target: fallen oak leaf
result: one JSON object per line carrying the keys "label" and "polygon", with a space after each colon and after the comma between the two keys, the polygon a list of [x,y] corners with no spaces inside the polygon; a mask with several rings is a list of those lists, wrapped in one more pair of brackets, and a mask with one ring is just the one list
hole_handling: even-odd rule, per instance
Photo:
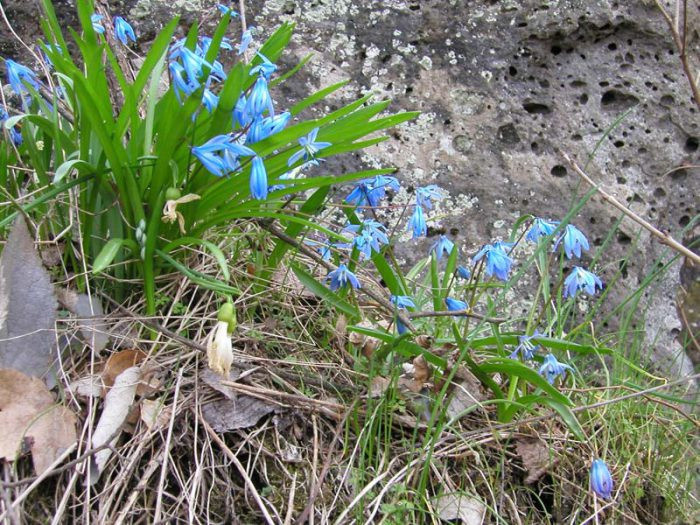
{"label": "fallen oak leaf", "polygon": [[31,451],[35,473],[39,475],[49,468],[62,453],[76,442],[76,416],[67,408],[56,404],[52,395],[42,380],[28,376],[16,370],[0,369],[0,445],[0,457],[12,462],[25,452]]}
{"label": "fallen oak leaf", "polygon": [[203,406],[202,409],[202,414],[206,422],[217,432],[224,432],[252,427],[264,416],[276,410],[279,406],[248,395],[240,394],[234,399],[225,399],[214,401]]}
{"label": "fallen oak leaf", "polygon": [[[92,447],[97,448],[108,443],[113,446],[117,440],[119,431],[128,416],[134,401],[142,370],[137,366],[133,366],[120,373],[115,379],[112,388],[107,392],[103,410],[92,438]],[[97,481],[112,453],[111,448],[103,448],[94,455],[90,463],[90,470],[89,483],[93,484]]]}
{"label": "fallen oak leaf", "polygon": [[529,484],[537,482],[543,475],[557,463],[558,458],[554,450],[550,449],[546,442],[539,439],[534,438],[532,439],[518,439],[516,442],[516,450],[522,461],[522,462],[528,473],[524,483]]}

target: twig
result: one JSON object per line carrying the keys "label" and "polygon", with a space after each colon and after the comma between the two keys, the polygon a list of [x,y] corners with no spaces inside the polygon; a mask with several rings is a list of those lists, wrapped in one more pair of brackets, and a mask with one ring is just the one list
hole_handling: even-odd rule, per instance
{"label": "twig", "polygon": [[242,33],[246,31],[247,29],[246,17],[245,0],[239,0],[239,12],[241,23],[241,27]]}
{"label": "twig", "polygon": [[307,504],[303,511],[295,521],[295,525],[301,525],[309,519],[314,503],[320,492],[321,487],[328,472],[338,439],[347,419],[347,418],[354,408],[356,401],[346,411],[342,419],[338,423],[333,438],[331,442],[320,474],[312,487]]}
{"label": "twig", "polygon": [[[677,9],[675,21],[663,6],[659,0],[654,0],[657,7],[661,12],[669,27],[674,42],[679,53],[679,57],[685,74],[688,80],[693,97],[697,106],[700,108],[700,89],[691,69],[691,65],[688,59],[687,48],[687,0],[677,0]],[[682,20],[683,30],[681,35],[680,27]]]}
{"label": "twig", "polygon": [[697,264],[700,264],[700,256],[671,237],[669,233],[664,233],[632,211],[623,205],[616,199],[598,186],[580,167],[566,152],[560,150],[561,154],[579,176],[599,193],[601,197],[619,210],[628,217],[646,229],[663,244],[682,254],[690,260]]}
{"label": "twig", "polygon": [[270,525],[274,525],[274,522],[259,494],[254,484],[247,473],[244,467],[233,452],[217,434],[201,415],[200,413],[196,413],[196,417],[198,418],[209,435],[217,444],[229,459],[233,462],[235,466],[262,512],[266,522]]}
{"label": "twig", "polygon": [[495,324],[499,324],[509,321],[505,318],[498,318],[485,316],[485,315],[473,312],[467,308],[467,310],[445,311],[433,311],[411,312],[407,316],[412,319],[418,318],[451,316],[476,318],[476,319]]}

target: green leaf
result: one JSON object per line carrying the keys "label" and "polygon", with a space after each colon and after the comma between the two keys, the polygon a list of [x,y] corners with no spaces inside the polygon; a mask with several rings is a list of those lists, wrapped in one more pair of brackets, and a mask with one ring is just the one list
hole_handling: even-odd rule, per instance
{"label": "green leaf", "polygon": [[171,242],[164,246],[162,251],[169,253],[175,248],[181,246],[195,244],[201,245],[208,249],[209,251],[216,260],[226,280],[230,280],[230,275],[226,258],[224,254],[217,245],[209,241],[203,239],[192,237],[182,237]]}
{"label": "green leaf", "polygon": [[105,270],[114,260],[122,246],[126,244],[130,246],[126,239],[115,238],[109,240],[100,251],[93,263],[92,274],[98,274]]}
{"label": "green leaf", "polygon": [[83,167],[87,169],[87,171],[94,171],[94,168],[90,164],[86,162],[81,159],[71,159],[73,160],[68,160],[63,163],[56,169],[52,182],[54,185],[60,182],[69,174],[72,169],[76,169],[79,167]]}
{"label": "green leaf", "polygon": [[341,312],[352,318],[360,318],[359,312],[354,306],[347,302],[338,295],[316,280],[313,276],[303,269],[297,264],[292,264],[292,270],[303,285],[313,293],[329,303]]}
{"label": "green leaf", "polygon": [[290,108],[290,112],[294,117],[303,110],[321,100],[330,94],[336,91],[349,83],[349,80],[345,80],[322,89],[311,95]]}
{"label": "green leaf", "polygon": [[567,405],[571,405],[571,401],[554,387],[548,383],[545,379],[532,369],[517,361],[505,358],[493,358],[484,362],[479,365],[482,371],[486,373],[498,373],[511,375],[519,377],[529,382],[534,386],[541,389],[558,402]]}

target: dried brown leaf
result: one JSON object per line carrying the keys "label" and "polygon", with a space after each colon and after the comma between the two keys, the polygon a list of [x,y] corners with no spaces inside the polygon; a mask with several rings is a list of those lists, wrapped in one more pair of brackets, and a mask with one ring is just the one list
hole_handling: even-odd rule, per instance
{"label": "dried brown leaf", "polygon": [[127,349],[111,354],[106,363],[102,374],[102,378],[106,387],[109,388],[113,385],[117,376],[127,369],[135,366],[145,360],[147,356],[143,351],[136,349]]}
{"label": "dried brown leaf", "polygon": [[47,375],[52,362],[52,351],[55,341],[53,332],[57,305],[49,274],[44,268],[40,257],[36,250],[24,218],[20,216],[14,222],[0,260],[0,367],[18,370],[29,376],[45,377],[50,388],[56,383],[53,377]]}
{"label": "dried brown leaf", "polygon": [[241,371],[233,366],[227,377],[215,372],[208,368],[203,369],[200,373],[200,378],[208,385],[215,390],[221,393],[229,399],[235,399],[237,396],[236,392],[232,387],[222,384],[222,381],[235,381],[240,377]]}
{"label": "dried brown leaf", "polygon": [[162,400],[151,400],[145,399],[141,402],[140,411],[140,418],[149,430],[158,430],[167,426],[170,421],[172,413],[172,407],[168,406],[165,406]]}
{"label": "dried brown leaf", "polygon": [[30,377],[16,370],[0,369],[0,445],[0,457],[13,461],[26,451],[31,451],[35,472],[41,474],[69,447],[77,440],[75,414],[65,407],[55,404],[53,397],[43,381],[34,377]]}
{"label": "dried brown leaf", "polygon": [[98,353],[104,349],[109,341],[109,336],[107,332],[108,326],[104,321],[104,312],[100,302],[86,294],[79,294],[73,290],[63,288],[57,290],[58,300],[65,308],[78,317],[77,324],[83,339],[90,347]]}
{"label": "dried brown leaf", "polygon": [[551,468],[555,465],[558,459],[553,450],[551,450],[547,443],[541,440],[532,438],[534,439],[518,439],[516,442],[516,450],[521,458],[523,464],[527,470],[528,474],[525,480],[525,484],[531,484],[537,481]]}
{"label": "dried brown leaf", "polygon": [[69,385],[69,389],[73,395],[86,398],[94,398],[101,397],[103,392],[103,383],[101,375],[97,374],[93,374],[78,379],[74,381]]}
{"label": "dried brown leaf", "polygon": [[[136,389],[140,381],[141,371],[139,367],[133,366],[120,373],[115,379],[112,388],[107,392],[103,410],[92,438],[92,447],[101,447],[109,442],[113,445],[116,441],[118,432],[128,416],[136,394]],[[105,448],[96,452],[91,463],[91,470],[90,483],[94,484],[98,479],[112,453],[111,448]]]}
{"label": "dried brown leaf", "polygon": [[252,427],[264,416],[276,410],[277,405],[246,395],[238,395],[236,399],[228,399],[218,400],[202,406],[202,413],[205,420],[210,424],[212,428],[218,432],[224,432]]}
{"label": "dried brown leaf", "polygon": [[467,412],[486,398],[479,380],[465,367],[460,366],[455,374],[455,378],[461,379],[461,381],[455,383],[451,398],[447,410],[447,414],[449,418],[454,419],[464,416]]}

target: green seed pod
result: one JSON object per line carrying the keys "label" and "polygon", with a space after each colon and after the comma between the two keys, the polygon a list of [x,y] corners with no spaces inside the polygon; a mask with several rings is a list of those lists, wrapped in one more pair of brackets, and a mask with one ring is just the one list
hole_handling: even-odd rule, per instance
{"label": "green seed pod", "polygon": [[174,187],[169,187],[168,189],[167,187],[165,194],[166,200],[176,200],[180,198],[182,194],[181,193],[181,192],[178,188]]}
{"label": "green seed pod", "polygon": [[228,332],[232,333],[236,326],[237,322],[235,310],[232,303],[227,302],[222,305],[219,310],[217,315],[217,319],[222,322],[228,322]]}

